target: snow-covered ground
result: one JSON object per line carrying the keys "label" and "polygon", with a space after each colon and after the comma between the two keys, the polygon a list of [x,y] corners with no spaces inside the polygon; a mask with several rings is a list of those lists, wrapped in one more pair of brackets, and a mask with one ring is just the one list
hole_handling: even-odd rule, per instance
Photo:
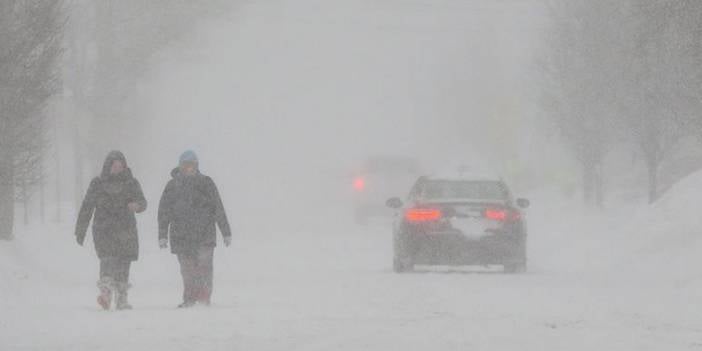
{"label": "snow-covered ground", "polygon": [[571,208],[546,192],[532,196],[534,206],[529,210],[530,232],[530,273],[523,275],[505,275],[481,269],[431,269],[413,274],[396,275],[390,271],[391,253],[389,223],[379,221],[366,228],[348,224],[346,209],[330,210],[324,221],[313,215],[256,232],[253,228],[242,228],[232,249],[216,249],[214,307],[183,310],[174,308],[180,301],[180,280],[174,255],[158,250],[152,230],[142,224],[142,257],[133,267],[132,312],[102,312],[95,303],[97,261],[90,243],[83,249],[74,244],[71,225],[21,228],[16,241],[0,244],[0,350],[638,350],[702,350],[702,321],[698,304],[702,292],[701,219],[693,205],[702,193],[702,174],[697,174],[679,184],[654,207],[621,207],[606,215]]}
{"label": "snow-covered ground", "polygon": [[[132,267],[132,311],[102,312],[95,302],[98,263],[90,240],[81,248],[74,243],[72,223],[19,226],[15,242],[0,242],[0,351],[31,350],[306,350],[702,350],[702,221],[697,204],[702,197],[702,173],[685,179],[654,206],[609,203],[605,213],[584,209],[550,191],[533,192],[528,213],[530,270],[525,275],[507,275],[483,269],[433,269],[405,275],[392,274],[390,224],[380,221],[363,228],[352,224],[350,207],[319,205],[345,203],[341,197],[321,195],[346,180],[332,179],[320,191],[318,179],[327,171],[320,166],[341,163],[367,151],[363,146],[411,148],[399,142],[416,135],[405,116],[432,117],[438,104],[452,104],[463,97],[441,94],[468,90],[476,96],[467,105],[481,107],[486,116],[515,116],[523,123],[524,102],[503,102],[521,90],[510,90],[528,59],[533,33],[540,31],[528,1],[473,2],[452,0],[434,1],[347,1],[345,7],[329,1],[297,1],[247,2],[230,22],[218,25],[155,58],[159,63],[142,84],[134,109],[145,116],[140,119],[143,141],[127,132],[130,143],[124,150],[152,205],[139,218],[142,257]],[[204,169],[217,180],[236,232],[232,248],[216,248],[214,306],[180,311],[181,284],[176,257],[157,248],[154,218],[157,197],[180,151],[193,147],[199,151]],[[462,64],[467,57],[475,58],[472,66]],[[530,146],[539,138],[522,138]]]}

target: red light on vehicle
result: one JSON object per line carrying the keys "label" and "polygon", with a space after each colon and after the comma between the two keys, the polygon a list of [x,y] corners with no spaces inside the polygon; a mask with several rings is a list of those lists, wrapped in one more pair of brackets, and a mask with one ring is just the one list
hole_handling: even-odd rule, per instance
{"label": "red light on vehicle", "polygon": [[365,185],[365,180],[362,178],[356,178],[353,183],[353,187],[358,191],[361,191],[365,189],[366,183]]}
{"label": "red light on vehicle", "polygon": [[415,209],[410,209],[405,212],[405,217],[408,221],[413,222],[422,222],[435,221],[441,218],[443,213],[438,209],[425,209],[413,208]]}
{"label": "red light on vehicle", "polygon": [[517,211],[512,211],[501,209],[486,209],[484,213],[485,218],[498,221],[517,221],[521,218],[521,214]]}
{"label": "red light on vehicle", "polygon": [[508,215],[507,211],[503,210],[493,209],[487,209],[484,214],[485,218],[498,221],[506,221],[508,217]]}

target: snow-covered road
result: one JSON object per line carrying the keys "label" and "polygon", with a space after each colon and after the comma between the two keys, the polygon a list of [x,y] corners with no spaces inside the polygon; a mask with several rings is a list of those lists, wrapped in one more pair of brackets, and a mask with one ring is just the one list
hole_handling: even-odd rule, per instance
{"label": "snow-covered road", "polygon": [[388,223],[376,223],[366,228],[349,225],[342,231],[329,231],[318,225],[259,235],[241,235],[232,249],[216,249],[214,307],[179,310],[180,284],[175,257],[158,249],[147,234],[142,234],[142,258],[133,267],[132,312],[103,312],[94,304],[97,262],[92,247],[79,248],[71,240],[69,227],[61,227],[58,233],[45,233],[35,228],[19,235],[16,242],[0,246],[3,285],[0,289],[0,350],[450,350],[702,350],[702,331],[698,307],[687,303],[698,300],[699,286],[672,286],[668,284],[653,284],[643,275],[629,275],[622,269],[603,269],[602,265],[587,263],[595,251],[605,252],[583,240],[564,238],[563,229],[575,223],[560,219],[560,226],[549,222],[547,212],[532,210],[531,269],[526,275],[506,275],[481,269],[429,269],[413,274],[395,275],[390,269],[391,246]]}
{"label": "snow-covered road", "polygon": [[[333,350],[569,350],[702,350],[702,258],[702,229],[697,207],[702,189],[702,174],[671,198],[670,211],[645,211],[637,221],[631,207],[608,207],[606,217],[569,208],[580,201],[535,197],[529,213],[529,273],[511,276],[484,269],[428,269],[398,276],[391,271],[391,238],[389,222],[376,222],[364,228],[350,224],[351,209],[320,209],[319,203],[337,203],[322,196],[348,180],[327,180],[334,185],[320,187],[319,177],[338,177],[351,158],[378,149],[426,149],[433,157],[445,152],[447,143],[412,144],[426,129],[425,119],[437,114],[462,115],[470,106],[471,114],[508,117],[527,125],[531,101],[520,87],[536,90],[525,74],[541,32],[540,1],[440,1],[361,1],[331,2],[329,1],[245,1],[230,19],[216,22],[153,58],[159,64],[145,76],[133,105],[141,134],[129,136],[125,151],[153,206],[139,218],[142,257],[132,267],[131,311],[101,311],[95,302],[98,263],[90,240],[82,249],[73,241],[71,224],[18,227],[15,242],[0,242],[0,351],[91,350],[139,351],[242,350],[326,351]],[[232,223],[238,226],[232,248],[218,247],[215,254],[215,283],[212,307],[179,310],[181,284],[176,257],[157,248],[153,207],[179,152],[194,147],[201,152],[204,170],[218,180]],[[538,141],[536,137],[523,141],[525,151]],[[285,220],[274,216],[291,210],[297,211]],[[522,141],[525,131],[515,127]]]}

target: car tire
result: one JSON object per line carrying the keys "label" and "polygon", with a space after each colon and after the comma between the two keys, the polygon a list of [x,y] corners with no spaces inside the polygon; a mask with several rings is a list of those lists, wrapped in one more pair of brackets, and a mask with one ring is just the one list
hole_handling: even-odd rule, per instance
{"label": "car tire", "polygon": [[504,273],[511,274],[521,274],[525,273],[527,269],[527,265],[526,262],[520,262],[516,263],[512,263],[504,264]]}

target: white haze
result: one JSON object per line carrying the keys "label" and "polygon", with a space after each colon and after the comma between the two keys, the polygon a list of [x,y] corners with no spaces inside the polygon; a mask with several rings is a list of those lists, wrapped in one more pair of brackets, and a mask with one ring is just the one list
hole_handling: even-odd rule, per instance
{"label": "white haze", "polygon": [[509,4],[489,6],[450,1],[437,6],[419,2],[274,2],[242,4],[229,19],[206,24],[186,39],[153,57],[153,70],[140,82],[135,99],[134,129],[123,147],[154,199],[183,149],[194,149],[202,156],[202,169],[218,180],[226,198],[243,223],[277,204],[313,213],[328,207],[324,202],[340,200],[328,192],[344,193],[349,187],[349,175],[364,157],[382,154],[414,156],[434,167],[453,167],[460,163],[504,172],[510,162],[539,173],[540,169],[527,160],[539,149],[548,149],[539,141],[533,82],[534,54],[541,16],[539,7]]}
{"label": "white haze", "polygon": [[[580,167],[541,107],[542,71],[549,8],[540,0],[276,0],[237,2],[231,12],[198,23],[194,30],[155,53],[123,105],[114,106],[123,119],[122,127],[99,136],[85,175],[99,173],[103,155],[113,148],[123,151],[149,202],[149,209],[138,217],[141,257],[132,267],[130,300],[136,309],[124,312],[100,312],[95,302],[98,263],[90,240],[81,248],[72,239],[75,209],[69,194],[73,183],[64,178],[63,220],[18,225],[16,241],[0,244],[0,280],[10,283],[0,285],[0,350],[673,350],[700,349],[700,314],[693,310],[702,288],[698,236],[701,223],[694,202],[702,192],[702,174],[697,173],[672,188],[657,205],[645,206],[645,175],[640,160],[631,160],[630,146],[607,155],[606,168],[617,174],[608,179],[605,208],[582,206],[579,195]],[[417,157],[429,173],[465,166],[505,177],[517,195],[531,198],[532,206],[524,212],[529,226],[529,272],[517,275],[490,274],[493,267],[425,269],[426,273],[393,274],[391,224],[387,217],[363,226],[353,223],[350,192],[353,172],[366,157],[389,154]],[[235,237],[232,248],[216,247],[213,307],[176,310],[181,297],[181,281],[175,256],[158,248],[156,216],[159,197],[182,151],[196,150],[203,173],[212,176],[219,187]],[[71,175],[70,137],[65,130],[60,145],[61,172]]]}

